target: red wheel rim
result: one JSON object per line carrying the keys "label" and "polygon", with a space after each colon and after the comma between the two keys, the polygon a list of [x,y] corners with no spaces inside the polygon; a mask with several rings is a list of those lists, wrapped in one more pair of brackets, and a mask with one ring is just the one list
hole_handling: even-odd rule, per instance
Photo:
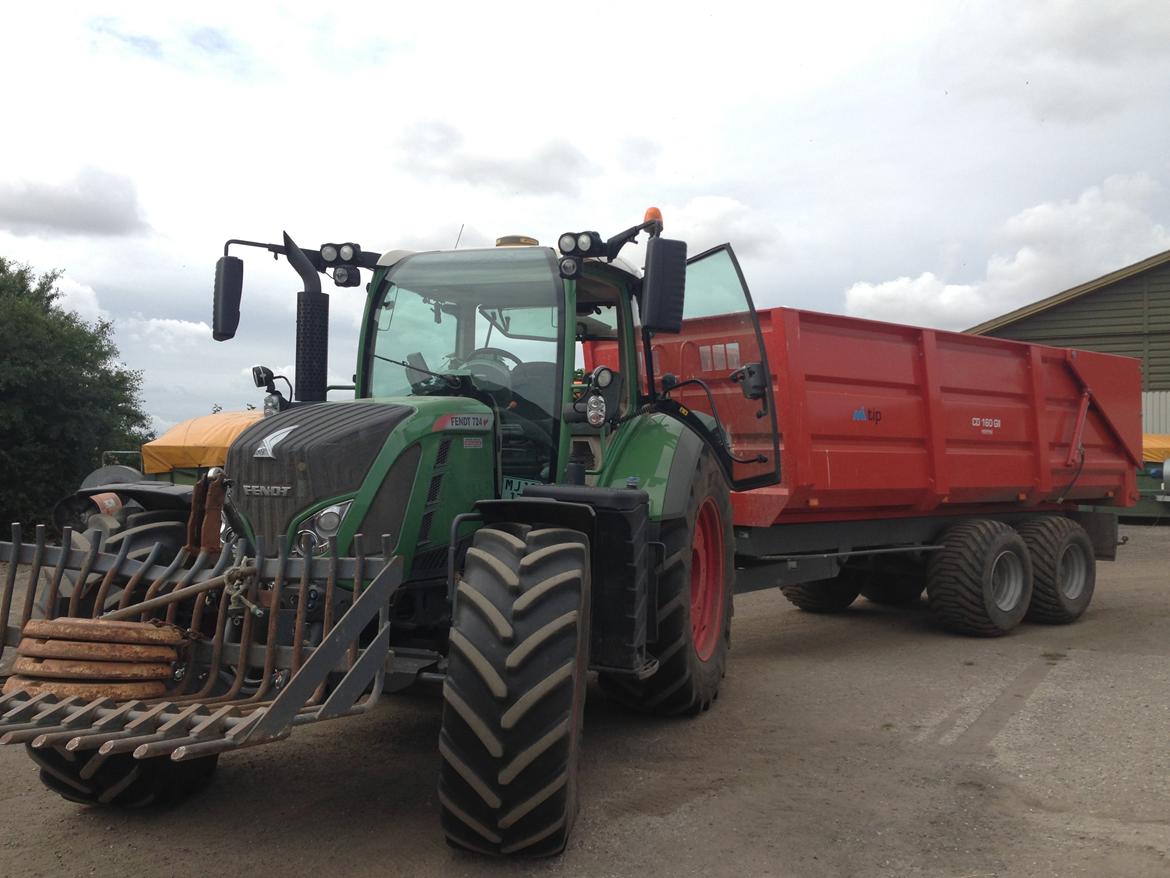
{"label": "red wheel rim", "polygon": [[700,508],[696,522],[692,546],[691,583],[691,620],[693,645],[699,660],[706,661],[713,655],[722,635],[725,582],[724,532],[718,507],[712,498],[707,498]]}

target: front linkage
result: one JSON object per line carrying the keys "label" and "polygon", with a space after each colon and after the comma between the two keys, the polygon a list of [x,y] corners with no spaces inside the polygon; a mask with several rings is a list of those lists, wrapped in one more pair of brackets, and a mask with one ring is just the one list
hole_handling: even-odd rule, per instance
{"label": "front linkage", "polygon": [[[99,542],[84,550],[70,547],[70,534],[64,533],[61,547],[47,546],[44,526],[37,527],[34,543],[24,543],[20,526],[13,525],[12,543],[0,542],[0,560],[9,564],[0,596],[0,670],[8,647],[17,647],[13,671],[0,694],[0,744],[27,744],[47,783],[69,797],[93,803],[119,801],[119,783],[91,790],[111,759],[209,761],[219,753],[285,738],[294,726],[364,712],[380,697],[390,662],[390,598],[402,581],[402,561],[383,548],[382,556],[365,556],[357,539],[354,557],[293,558],[282,548],[274,558],[266,555],[261,540],[250,558],[235,541],[218,550],[183,551],[168,565],[155,565],[157,546],[142,561],[129,556],[125,546],[111,554]],[[17,594],[18,564],[31,568],[18,603],[20,624],[8,625]]]}

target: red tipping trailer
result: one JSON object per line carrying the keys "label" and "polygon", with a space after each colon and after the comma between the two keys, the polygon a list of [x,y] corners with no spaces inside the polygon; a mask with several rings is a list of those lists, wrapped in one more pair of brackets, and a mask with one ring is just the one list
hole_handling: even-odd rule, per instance
{"label": "red tipping trailer", "polygon": [[[1140,362],[1131,358],[1022,343],[785,308],[757,312],[773,383],[781,445],[781,484],[733,495],[737,525],[760,526],[790,522],[919,515],[934,512],[951,515],[1084,504],[1128,506],[1137,501],[1135,471],[1141,465]],[[692,350],[701,368],[703,337],[688,327],[683,338],[655,338],[658,369],[688,377]],[[705,335],[724,343],[734,335],[735,315],[705,319]],[[733,440],[741,436],[744,451],[767,446],[747,439],[759,428],[738,408],[739,422],[728,424]],[[739,389],[725,378],[715,378],[712,391],[739,394]],[[692,390],[687,400],[701,406]]]}
{"label": "red tipping trailer", "polygon": [[[967,634],[1004,634],[1024,618],[1067,623],[1082,615],[1093,593],[1095,559],[1114,559],[1117,542],[1116,516],[1078,511],[1080,505],[1130,507],[1137,499],[1135,472],[1141,461],[1140,363],[1133,359],[786,308],[750,310],[686,317],[680,334],[653,336],[653,370],[673,399],[692,411],[715,416],[744,477],[779,471],[779,482],[733,493],[737,562],[737,592],[777,586],[801,609],[823,612],[845,609],[859,594],[883,603],[915,602],[924,589],[944,625]],[[773,400],[745,405],[741,369],[765,362]],[[587,343],[586,364],[590,368],[615,356],[610,343]],[[697,292],[688,274],[688,301]]]}

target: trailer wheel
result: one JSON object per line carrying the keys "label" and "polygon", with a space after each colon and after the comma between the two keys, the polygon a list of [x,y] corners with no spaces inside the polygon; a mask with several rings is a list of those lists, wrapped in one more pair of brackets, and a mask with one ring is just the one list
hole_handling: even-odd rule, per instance
{"label": "trailer wheel", "polygon": [[[127,809],[168,807],[200,791],[209,784],[217,767],[218,754],[181,762],[162,757],[139,760],[128,754],[117,754],[107,757],[99,756],[96,751],[71,752],[61,748],[34,748],[26,745],[26,751],[38,766],[41,783],[67,800],[81,805]],[[86,771],[94,761],[96,770]]]}
{"label": "trailer wheel", "polygon": [[897,607],[906,606],[917,602],[925,589],[925,564],[919,559],[892,559],[878,561],[871,570],[866,571],[860,594],[870,601],[878,604]]}
{"label": "trailer wheel", "polygon": [[450,845],[493,855],[547,856],[561,852],[567,842],[577,810],[577,776],[588,659],[589,579],[587,538],[578,531],[510,525],[482,527],[475,535],[456,591],[439,746],[442,759],[438,790],[442,825]]}
{"label": "trailer wheel", "polygon": [[1065,624],[1073,622],[1085,612],[1092,598],[1095,585],[1095,553],[1089,536],[1077,522],[1062,516],[1054,515],[1027,520],[1019,528],[1019,533],[1028,547],[1034,570],[1034,588],[1025,620],[1049,624]]}
{"label": "trailer wheel", "polygon": [[601,674],[598,680],[610,696],[628,708],[658,715],[695,715],[709,708],[716,697],[725,671],[730,642],[734,573],[732,519],[729,490],[722,473],[710,452],[703,450],[692,482],[687,517],[663,522],[662,537],[666,553],[663,569],[659,572],[657,617],[658,635],[654,651],[660,667],[645,681],[614,674]]}
{"label": "trailer wheel", "polygon": [[804,612],[827,614],[841,612],[850,606],[861,592],[861,579],[857,572],[847,569],[842,569],[837,577],[779,586],[786,599]]}
{"label": "trailer wheel", "polygon": [[1027,546],[1021,536],[1008,525],[995,520],[975,519],[955,526],[946,531],[942,539],[943,548],[933,553],[928,565],[927,593],[931,609],[944,627],[963,634],[990,637],[1006,634],[1018,625],[1027,611],[1033,588],[1033,569]]}

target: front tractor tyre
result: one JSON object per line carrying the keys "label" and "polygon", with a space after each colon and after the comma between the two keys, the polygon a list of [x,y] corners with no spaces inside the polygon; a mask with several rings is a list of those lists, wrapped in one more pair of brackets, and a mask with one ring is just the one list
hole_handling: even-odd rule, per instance
{"label": "front tractor tyre", "polygon": [[656,673],[642,681],[619,675],[602,674],[598,681],[615,700],[632,709],[657,715],[694,715],[708,709],[716,697],[725,672],[729,649],[734,579],[732,516],[728,485],[711,452],[703,450],[692,481],[687,516],[662,522],[662,541],[665,546],[665,561],[658,578],[657,641],[652,650],[659,663]]}
{"label": "front tractor tyre", "polygon": [[441,761],[438,795],[443,829],[452,846],[495,855],[546,856],[560,853],[569,837],[577,809],[577,781],[581,728],[586,687],[589,620],[589,547],[585,534],[567,529],[532,529],[524,525],[483,526],[475,535],[456,590],[439,746]]}
{"label": "front tractor tyre", "polygon": [[1090,538],[1082,526],[1069,518],[1053,515],[1025,521],[1019,528],[1019,533],[1028,547],[1034,569],[1034,588],[1025,621],[1051,624],[1066,624],[1075,621],[1084,613],[1092,599],[1095,585],[1095,552]]}
{"label": "front tractor tyre", "polygon": [[976,636],[991,637],[1004,635],[1016,627],[1027,612],[1033,589],[1033,569],[1029,551],[1024,539],[1006,523],[988,519],[974,519],[952,527],[942,536],[942,549],[932,553],[928,566],[927,591],[930,608],[944,627],[956,632]]}
{"label": "front tractor tyre", "polygon": [[177,763],[166,756],[140,760],[127,753],[103,756],[93,750],[73,752],[60,747],[50,748],[35,748],[26,745],[26,750],[39,769],[39,777],[44,786],[70,801],[81,805],[124,809],[167,808],[200,791],[209,784],[217,767],[218,755],[206,756]]}

